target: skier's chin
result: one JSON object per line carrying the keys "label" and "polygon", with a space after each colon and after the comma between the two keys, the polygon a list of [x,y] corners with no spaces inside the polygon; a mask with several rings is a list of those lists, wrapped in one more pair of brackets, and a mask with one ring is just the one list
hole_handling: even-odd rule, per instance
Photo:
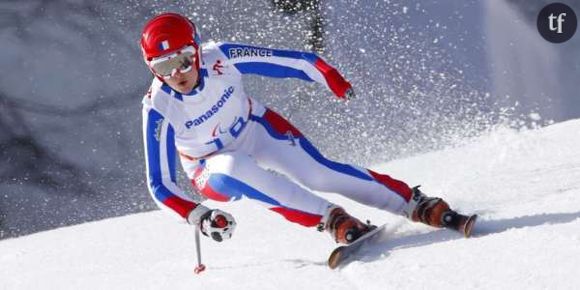
{"label": "skier's chin", "polygon": [[190,70],[189,72],[182,74],[178,74],[166,81],[169,86],[176,91],[182,94],[187,94],[191,92],[195,86],[197,82],[198,77],[198,73],[194,70]]}
{"label": "skier's chin", "polygon": [[189,80],[184,80],[172,85],[174,86],[171,87],[176,91],[182,94],[186,94],[190,92],[193,88],[193,82]]}

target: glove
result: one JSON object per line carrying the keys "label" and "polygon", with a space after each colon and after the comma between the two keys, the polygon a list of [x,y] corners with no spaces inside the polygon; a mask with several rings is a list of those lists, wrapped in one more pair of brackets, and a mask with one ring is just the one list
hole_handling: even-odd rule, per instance
{"label": "glove", "polygon": [[203,234],[210,237],[216,241],[220,242],[226,239],[230,239],[236,227],[236,223],[232,215],[229,214],[218,209],[210,209],[200,204],[190,213],[187,219],[189,223],[198,226]]}
{"label": "glove", "polygon": [[348,89],[347,89],[344,96],[344,99],[347,101],[351,100],[356,98],[356,95],[352,87]]}

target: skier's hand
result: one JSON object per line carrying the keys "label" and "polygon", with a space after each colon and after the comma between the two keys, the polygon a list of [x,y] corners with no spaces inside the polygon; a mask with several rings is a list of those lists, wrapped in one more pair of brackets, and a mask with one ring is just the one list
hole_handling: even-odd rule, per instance
{"label": "skier's hand", "polygon": [[236,223],[232,215],[229,214],[218,209],[215,209],[208,212],[202,217],[201,222],[201,230],[204,235],[209,236],[216,241],[220,242],[226,239],[230,239],[233,233],[236,226]]}
{"label": "skier's hand", "polygon": [[203,234],[210,237],[216,241],[220,242],[226,239],[230,239],[235,229],[236,225],[235,219],[230,214],[217,209],[210,209],[200,204],[191,212],[188,218],[188,222],[191,224],[197,225]]}
{"label": "skier's hand", "polygon": [[348,89],[347,89],[344,96],[345,101],[347,101],[347,102],[356,98],[356,95],[352,87]]}

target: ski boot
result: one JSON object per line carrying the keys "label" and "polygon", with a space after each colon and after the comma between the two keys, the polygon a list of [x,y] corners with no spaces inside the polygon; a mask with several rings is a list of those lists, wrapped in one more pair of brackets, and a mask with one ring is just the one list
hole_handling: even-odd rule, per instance
{"label": "ski boot", "polygon": [[322,223],[318,230],[327,230],[337,243],[345,244],[349,244],[376,227],[368,223],[366,224],[348,214],[343,208],[338,207],[334,207],[329,210],[329,215],[325,218],[326,222]]}
{"label": "ski boot", "polygon": [[417,186],[412,189],[412,198],[409,204],[407,215],[413,222],[420,222],[434,227],[451,229],[462,233],[465,237],[469,237],[477,217],[477,215],[473,215],[469,216],[460,214],[455,211],[451,210],[448,204],[443,199],[435,197],[428,197],[419,190],[419,186]]}

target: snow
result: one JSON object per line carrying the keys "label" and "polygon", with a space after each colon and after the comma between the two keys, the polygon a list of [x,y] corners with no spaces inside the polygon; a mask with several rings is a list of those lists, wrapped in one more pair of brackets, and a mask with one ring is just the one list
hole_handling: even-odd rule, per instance
{"label": "snow", "polygon": [[[327,194],[322,195],[341,204],[358,217],[389,225],[380,242],[366,248],[361,254],[361,259],[333,272],[326,267],[325,260],[335,245],[328,235],[294,225],[248,201],[218,205],[237,217],[239,226],[232,240],[218,243],[202,238],[203,260],[208,269],[200,275],[194,275],[195,259],[194,235],[191,226],[175,222],[160,211],[138,214],[52,230],[18,238],[0,241],[0,289],[327,289],[576,289],[580,281],[577,261],[580,256],[580,150],[580,120],[572,120],[535,130],[521,131],[498,129],[468,142],[462,146],[395,161],[374,167],[413,184],[421,183],[423,191],[444,197],[454,207],[466,212],[477,212],[480,216],[473,238],[465,239],[450,231],[432,229],[423,225],[410,223],[399,217],[362,206],[342,198]],[[211,207],[219,204],[208,202]]]}

